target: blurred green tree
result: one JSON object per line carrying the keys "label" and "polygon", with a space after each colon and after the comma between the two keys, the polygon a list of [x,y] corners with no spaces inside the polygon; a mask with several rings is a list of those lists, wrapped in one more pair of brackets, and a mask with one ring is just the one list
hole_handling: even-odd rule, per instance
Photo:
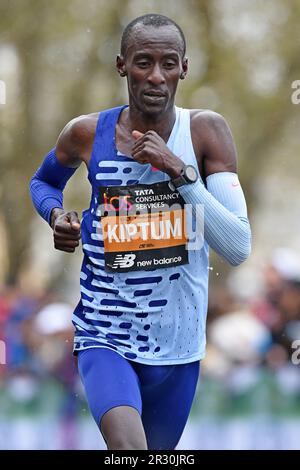
{"label": "blurred green tree", "polygon": [[[280,140],[285,126],[292,125],[296,129],[299,122],[297,107],[291,104],[291,82],[300,78],[300,64],[297,38],[299,34],[300,5],[297,0],[277,0],[266,2],[256,0],[252,2],[227,0],[145,1],[92,0],[80,1],[13,0],[0,2],[0,57],[8,57],[5,51],[10,51],[10,61],[15,60],[14,75],[7,85],[7,104],[0,107],[0,133],[1,145],[0,168],[0,218],[3,222],[7,247],[7,264],[6,277],[15,278],[26,262],[30,237],[30,222],[34,214],[28,192],[29,180],[41,161],[42,157],[54,144],[60,130],[72,117],[116,105],[126,100],[125,81],[121,84],[114,70],[114,61],[123,27],[136,16],[153,11],[172,16],[183,28],[187,36],[190,71],[189,77],[179,88],[178,105],[194,108],[209,107],[224,115],[232,128],[239,152],[239,171],[250,207],[256,203],[255,177],[271,162],[273,149]],[[71,193],[71,200],[75,207],[82,202],[82,193],[76,188]],[[5,64],[0,64],[0,78],[10,77]]]}

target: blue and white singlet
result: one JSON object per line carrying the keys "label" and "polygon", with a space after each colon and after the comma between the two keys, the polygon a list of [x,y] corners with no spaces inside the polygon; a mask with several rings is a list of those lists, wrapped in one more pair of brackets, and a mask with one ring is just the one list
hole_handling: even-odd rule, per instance
{"label": "blue and white singlet", "polygon": [[[189,250],[189,264],[147,271],[143,270],[124,273],[109,273],[104,270],[104,245],[101,230],[101,220],[99,208],[100,186],[114,186],[137,184],[150,184],[171,179],[168,175],[160,171],[153,171],[150,164],[141,164],[117,151],[115,137],[116,124],[124,106],[100,112],[89,167],[88,178],[92,187],[92,195],[89,209],[83,212],[81,228],[84,257],[80,276],[81,298],[73,314],[73,323],[75,327],[74,353],[84,349],[98,347],[111,349],[128,359],[144,364],[153,365],[167,365],[188,363],[199,360],[204,357],[208,290],[208,246],[206,241],[201,249]],[[187,164],[198,167],[191,139],[189,110],[176,107],[176,119],[167,144],[170,150]]]}

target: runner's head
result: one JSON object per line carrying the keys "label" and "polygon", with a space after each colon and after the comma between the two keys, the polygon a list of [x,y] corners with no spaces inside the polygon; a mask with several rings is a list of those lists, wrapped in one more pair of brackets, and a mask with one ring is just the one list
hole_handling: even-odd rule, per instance
{"label": "runner's head", "polygon": [[174,100],[179,79],[185,78],[187,71],[186,44],[184,35],[180,27],[172,20],[164,16],[156,14],[148,14],[137,18],[127,25],[123,33],[121,43],[121,53],[117,58],[117,68],[120,75],[127,78],[128,89],[130,106],[134,107],[141,113],[154,116],[159,116],[174,105]]}

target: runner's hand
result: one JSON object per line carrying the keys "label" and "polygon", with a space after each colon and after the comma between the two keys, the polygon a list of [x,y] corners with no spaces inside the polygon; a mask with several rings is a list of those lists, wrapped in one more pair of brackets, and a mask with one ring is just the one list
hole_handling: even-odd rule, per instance
{"label": "runner's hand", "polygon": [[73,211],[69,212],[65,212],[61,210],[53,209],[51,217],[51,225],[53,229],[54,247],[59,250],[67,252],[74,252],[76,247],[79,246],[79,241],[81,237],[80,226],[80,221],[77,212]]}
{"label": "runner's hand", "polygon": [[170,149],[167,146],[164,140],[153,130],[148,131],[144,134],[135,130],[131,134],[136,141],[132,149],[132,157],[138,162],[142,164],[146,164],[150,163],[154,168],[166,173],[172,178],[178,177],[184,164],[182,160],[172,153]]}

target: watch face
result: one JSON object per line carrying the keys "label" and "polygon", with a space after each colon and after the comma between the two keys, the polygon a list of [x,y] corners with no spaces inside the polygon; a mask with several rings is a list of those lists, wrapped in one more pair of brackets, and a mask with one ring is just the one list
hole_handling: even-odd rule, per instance
{"label": "watch face", "polygon": [[186,165],[185,172],[186,177],[190,182],[194,182],[196,181],[198,177],[196,169],[193,166],[189,165],[187,167]]}

